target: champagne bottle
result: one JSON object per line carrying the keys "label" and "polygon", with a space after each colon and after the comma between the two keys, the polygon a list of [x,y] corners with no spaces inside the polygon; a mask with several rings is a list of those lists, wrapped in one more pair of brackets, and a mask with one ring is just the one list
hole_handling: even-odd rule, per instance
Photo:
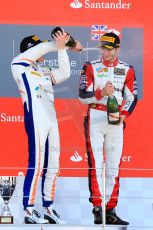
{"label": "champagne bottle", "polygon": [[[70,35],[69,41],[65,44],[66,46],[71,47],[72,47],[72,48],[76,46],[76,42],[74,38]],[[53,35],[55,35],[55,33],[57,33],[59,31],[63,33],[63,31],[62,31],[61,27],[55,27],[51,32],[51,37],[54,38]],[[66,32],[68,35],[70,34]]]}
{"label": "champagne bottle", "polygon": [[120,123],[120,117],[119,106],[116,98],[113,94],[109,96],[108,95],[107,106],[107,111],[108,123],[114,125],[112,124],[116,124]]}

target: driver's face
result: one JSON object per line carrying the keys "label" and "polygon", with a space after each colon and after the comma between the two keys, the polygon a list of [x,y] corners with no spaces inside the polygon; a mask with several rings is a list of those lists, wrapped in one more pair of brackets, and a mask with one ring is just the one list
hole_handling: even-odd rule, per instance
{"label": "driver's face", "polygon": [[119,52],[119,48],[107,49],[109,48],[101,47],[101,53],[104,60],[107,61],[113,62],[118,56]]}

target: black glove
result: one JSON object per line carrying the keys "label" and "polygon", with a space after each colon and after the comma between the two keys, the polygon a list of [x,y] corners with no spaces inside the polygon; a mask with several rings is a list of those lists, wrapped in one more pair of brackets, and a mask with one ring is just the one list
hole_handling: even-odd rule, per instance
{"label": "black glove", "polygon": [[[73,47],[72,48],[76,46],[76,42],[72,36],[70,35],[70,39],[69,40],[65,45],[69,47]],[[51,35],[51,37],[54,38],[53,35],[57,36],[54,34],[57,33],[59,31],[63,33],[62,29],[60,27],[56,27],[52,30]],[[68,34],[69,36],[69,33],[65,32]]]}

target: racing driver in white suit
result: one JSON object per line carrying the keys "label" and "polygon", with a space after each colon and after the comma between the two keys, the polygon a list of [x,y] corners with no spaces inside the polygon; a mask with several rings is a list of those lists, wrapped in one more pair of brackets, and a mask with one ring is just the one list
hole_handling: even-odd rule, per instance
{"label": "racing driver in white suit", "polygon": [[[28,138],[28,147],[29,151],[28,168],[24,183],[23,194],[23,204],[25,212],[25,223],[43,223],[62,224],[64,223],[53,207],[56,180],[59,170],[60,147],[58,126],[54,104],[54,98],[53,85],[63,82],[70,77],[70,64],[65,45],[71,36],[64,32],[58,31],[53,36],[56,42],[46,41],[43,42],[35,35],[30,36],[23,39],[20,45],[20,54],[14,58],[11,64],[12,73],[19,89],[24,107],[25,127]],[[56,69],[50,69],[46,67],[42,67],[40,63],[43,59],[43,55],[54,51],[58,51],[58,61],[59,67]],[[41,216],[34,206],[35,202],[37,185],[38,185],[38,180],[41,175],[42,177],[42,196],[44,211],[44,217]],[[76,46],[71,50],[78,51],[82,48],[80,43],[76,41]]]}
{"label": "racing driver in white suit", "polygon": [[[106,224],[127,225],[130,223],[121,219],[116,215],[115,210],[116,205],[117,205],[119,189],[119,168],[123,145],[123,123],[126,117],[130,115],[134,109],[137,102],[137,87],[135,77],[135,73],[133,67],[126,64],[118,59],[118,56],[120,48],[120,39],[115,33],[106,33],[101,38],[99,47],[102,55],[100,59],[91,62],[85,63],[81,74],[79,95],[81,102],[89,105],[87,115],[85,118],[85,125],[86,143],[88,156],[89,172],[89,179],[90,201],[93,204],[94,224],[102,224],[102,198],[103,194],[102,179],[103,145],[105,150],[106,160]],[[120,110],[120,116],[121,120],[120,124],[113,125],[108,123],[107,118],[107,105],[108,95],[114,94],[118,102]]]}

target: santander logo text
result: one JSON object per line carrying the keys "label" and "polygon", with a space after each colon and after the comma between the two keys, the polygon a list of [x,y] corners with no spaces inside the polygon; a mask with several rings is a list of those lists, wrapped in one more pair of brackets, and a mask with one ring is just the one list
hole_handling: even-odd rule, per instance
{"label": "santander logo text", "polygon": [[84,5],[80,2],[78,1],[80,0],[75,0],[69,5],[73,8],[80,8]]}
{"label": "santander logo text", "polygon": [[[70,3],[70,5],[72,8],[76,8],[76,9],[84,7],[84,8],[89,9],[111,9],[122,10],[120,9],[124,10],[128,10],[132,8],[131,7],[132,3],[124,2],[124,0],[112,0],[112,2],[102,1],[94,2],[96,1],[92,2],[92,0],[84,0],[84,3],[81,3],[79,0],[72,0],[74,1]],[[83,0],[81,1],[83,2]]]}

